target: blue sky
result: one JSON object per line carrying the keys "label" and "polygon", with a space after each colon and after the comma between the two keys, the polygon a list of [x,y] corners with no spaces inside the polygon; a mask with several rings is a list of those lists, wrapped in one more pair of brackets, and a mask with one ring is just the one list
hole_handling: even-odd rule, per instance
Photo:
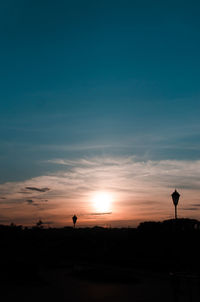
{"label": "blue sky", "polygon": [[133,155],[136,161],[157,161],[168,160],[186,162],[199,160],[200,143],[199,124],[200,104],[199,100],[200,92],[200,39],[199,35],[200,23],[200,4],[196,1],[70,1],[20,1],[7,0],[0,3],[0,34],[1,38],[0,59],[0,164],[1,168],[0,183],[26,181],[33,178],[65,171],[66,165],[58,164],[59,160],[75,160],[78,164],[81,159],[104,158],[128,158]]}

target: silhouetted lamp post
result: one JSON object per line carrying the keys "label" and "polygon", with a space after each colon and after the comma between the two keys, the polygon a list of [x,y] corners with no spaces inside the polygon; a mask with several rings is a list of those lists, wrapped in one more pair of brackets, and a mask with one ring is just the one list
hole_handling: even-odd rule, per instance
{"label": "silhouetted lamp post", "polygon": [[72,218],[74,226],[75,229],[75,225],[77,220],[77,216],[75,214]]}
{"label": "silhouetted lamp post", "polygon": [[171,194],[172,198],[175,208],[175,219],[177,219],[177,207],[180,196],[180,195],[176,190]]}

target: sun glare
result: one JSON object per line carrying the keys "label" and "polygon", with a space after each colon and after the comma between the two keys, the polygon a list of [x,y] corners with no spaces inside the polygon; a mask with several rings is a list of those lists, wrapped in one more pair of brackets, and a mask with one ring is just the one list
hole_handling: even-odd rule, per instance
{"label": "sun glare", "polygon": [[100,213],[108,212],[112,211],[111,210],[112,197],[111,194],[104,192],[98,192],[93,196],[92,200],[95,210]]}

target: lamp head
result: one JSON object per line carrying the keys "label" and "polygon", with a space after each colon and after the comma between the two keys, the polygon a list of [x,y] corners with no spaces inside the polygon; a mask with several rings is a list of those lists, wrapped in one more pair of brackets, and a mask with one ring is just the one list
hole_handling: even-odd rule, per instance
{"label": "lamp head", "polygon": [[180,199],[180,195],[176,190],[171,194],[174,205],[177,206],[178,205],[179,197]]}

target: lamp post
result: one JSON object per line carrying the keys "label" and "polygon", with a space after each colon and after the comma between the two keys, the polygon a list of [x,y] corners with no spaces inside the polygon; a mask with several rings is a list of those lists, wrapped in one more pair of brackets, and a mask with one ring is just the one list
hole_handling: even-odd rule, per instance
{"label": "lamp post", "polygon": [[171,194],[173,202],[173,203],[175,207],[175,219],[177,219],[177,207],[180,196],[180,195],[176,190]]}
{"label": "lamp post", "polygon": [[77,218],[77,216],[75,214],[72,218],[74,226],[74,229],[76,224]]}

